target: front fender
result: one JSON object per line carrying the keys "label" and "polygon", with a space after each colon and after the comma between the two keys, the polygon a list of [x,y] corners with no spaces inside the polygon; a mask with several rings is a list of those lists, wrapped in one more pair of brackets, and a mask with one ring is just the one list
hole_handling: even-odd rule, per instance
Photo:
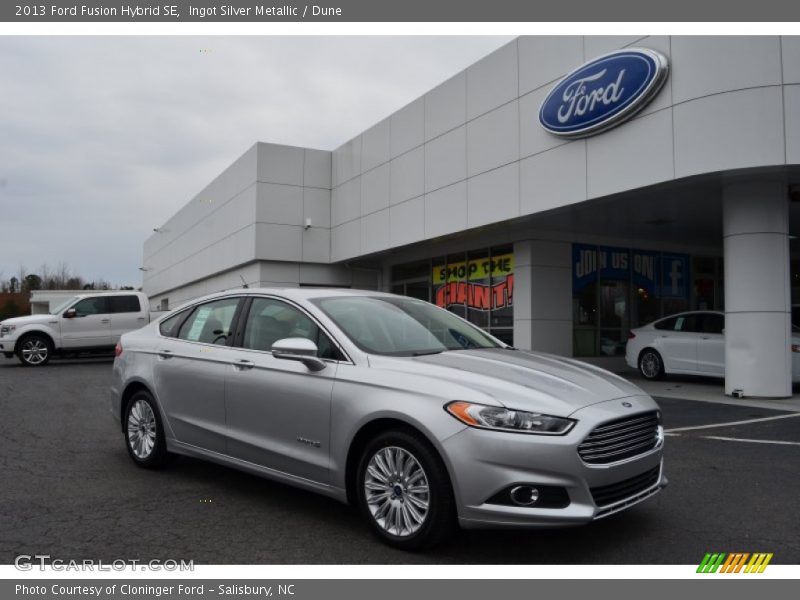
{"label": "front fender", "polygon": [[57,320],[55,324],[42,324],[42,323],[23,325],[17,327],[13,341],[15,351],[20,340],[25,336],[32,333],[42,334],[48,336],[52,341],[54,349],[59,350],[62,346],[60,333],[60,329]]}

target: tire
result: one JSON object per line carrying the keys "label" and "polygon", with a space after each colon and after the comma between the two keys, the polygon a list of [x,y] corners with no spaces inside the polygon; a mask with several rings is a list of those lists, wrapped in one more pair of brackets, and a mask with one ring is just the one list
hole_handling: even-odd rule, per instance
{"label": "tire", "polygon": [[53,353],[53,344],[50,338],[44,334],[32,333],[25,336],[18,342],[16,352],[18,358],[22,365],[28,367],[35,367],[47,365]]}
{"label": "tire", "polygon": [[665,374],[663,359],[657,351],[651,348],[647,348],[639,355],[639,370],[643,377],[648,380],[653,381],[662,379]]}
{"label": "tire", "polygon": [[125,442],[128,453],[134,463],[143,468],[152,469],[157,469],[164,466],[167,458],[166,443],[161,417],[154,399],[150,393],[143,389],[134,393],[126,405],[123,418]]}
{"label": "tire", "polygon": [[[416,432],[408,430],[392,430],[380,434],[367,444],[360,459],[356,481],[359,509],[373,532],[385,543],[399,549],[411,551],[429,548],[443,541],[455,529],[456,512],[451,483],[445,467],[437,452],[426,439]],[[402,457],[402,465],[396,480],[394,468]]]}

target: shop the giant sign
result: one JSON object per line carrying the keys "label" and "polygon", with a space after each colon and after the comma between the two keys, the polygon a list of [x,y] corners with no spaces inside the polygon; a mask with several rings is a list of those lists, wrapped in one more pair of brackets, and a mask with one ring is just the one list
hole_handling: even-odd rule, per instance
{"label": "shop the giant sign", "polygon": [[445,308],[456,304],[465,305],[469,308],[480,310],[498,309],[513,305],[513,291],[514,283],[513,268],[514,262],[513,253],[438,266],[433,267],[432,278],[436,305]]}
{"label": "shop the giant sign", "polygon": [[689,287],[689,255],[656,252],[644,250],[577,244],[573,244],[573,291],[578,292],[599,279],[611,281],[631,281],[636,287],[662,298],[687,298]]}
{"label": "shop the giant sign", "polygon": [[629,119],[651,101],[666,80],[668,72],[668,61],[661,53],[643,48],[630,48],[601,56],[583,65],[569,74],[552,89],[540,107],[539,122],[546,131],[561,137],[576,138],[589,136],[611,128]]}

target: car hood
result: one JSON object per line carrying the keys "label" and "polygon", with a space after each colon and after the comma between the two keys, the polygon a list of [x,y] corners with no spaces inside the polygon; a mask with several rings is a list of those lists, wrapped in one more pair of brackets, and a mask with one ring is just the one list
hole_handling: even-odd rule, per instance
{"label": "car hood", "polygon": [[452,400],[464,400],[501,405],[515,409],[548,412],[557,416],[566,416],[585,406],[614,399],[635,396],[647,396],[644,391],[617,375],[589,364],[552,355],[510,349],[498,348],[454,351],[410,358],[395,358],[381,357],[377,360],[370,359],[373,367],[407,372],[406,385],[413,386],[416,377],[436,381],[436,389],[443,383],[450,385]]}
{"label": "car hood", "polygon": [[35,324],[46,324],[58,318],[53,315],[47,314],[38,314],[34,315],[30,315],[6,319],[2,321],[2,325],[14,325],[19,326]]}

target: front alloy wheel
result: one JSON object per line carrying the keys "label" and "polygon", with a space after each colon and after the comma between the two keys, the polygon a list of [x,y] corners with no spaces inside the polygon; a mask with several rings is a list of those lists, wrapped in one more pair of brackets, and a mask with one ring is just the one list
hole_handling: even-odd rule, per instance
{"label": "front alloy wheel", "polygon": [[135,394],[128,403],[125,415],[125,436],[128,453],[137,465],[147,468],[158,468],[163,464],[166,456],[166,445],[161,420],[152,397],[148,392],[140,391]]}
{"label": "front alloy wheel", "polygon": [[382,432],[366,445],[359,463],[357,473],[359,507],[374,533],[384,542],[404,550],[415,550],[430,547],[442,541],[453,529],[456,521],[456,511],[449,476],[442,460],[433,446],[418,432],[408,429]]}
{"label": "front alloy wheel", "polygon": [[426,474],[416,458],[410,452],[398,447],[386,447],[374,454],[368,463],[364,486],[364,490],[368,508],[378,526],[390,534],[405,538],[417,532],[425,521],[429,511],[430,491]]}
{"label": "front alloy wheel", "polygon": [[656,380],[661,379],[664,375],[664,371],[663,362],[658,352],[651,349],[649,349],[642,353],[639,362],[639,369],[644,378],[648,380]]}
{"label": "front alloy wheel", "polygon": [[23,365],[28,366],[43,366],[49,361],[51,354],[50,342],[44,337],[40,335],[30,335],[21,341],[18,351],[18,356]]}

